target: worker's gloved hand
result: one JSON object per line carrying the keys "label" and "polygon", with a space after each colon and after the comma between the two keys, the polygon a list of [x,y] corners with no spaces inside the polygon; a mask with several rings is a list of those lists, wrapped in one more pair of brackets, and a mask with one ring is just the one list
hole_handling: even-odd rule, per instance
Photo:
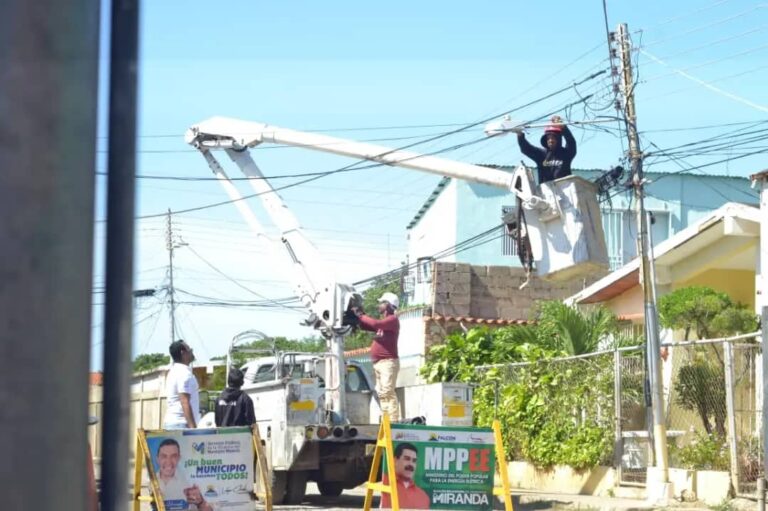
{"label": "worker's gloved hand", "polygon": [[562,118],[558,115],[553,115],[551,118],[551,122],[555,124],[563,124],[563,122]]}

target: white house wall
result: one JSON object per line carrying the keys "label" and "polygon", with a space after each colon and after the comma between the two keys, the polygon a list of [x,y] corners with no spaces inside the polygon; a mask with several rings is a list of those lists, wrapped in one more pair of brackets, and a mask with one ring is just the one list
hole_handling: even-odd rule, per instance
{"label": "white house wall", "polygon": [[[452,179],[435,201],[424,214],[417,224],[409,231],[408,242],[410,262],[414,262],[421,257],[428,257],[455,245],[457,241],[456,231],[457,219],[457,181]],[[455,261],[455,256],[451,255],[440,260],[451,262]]]}

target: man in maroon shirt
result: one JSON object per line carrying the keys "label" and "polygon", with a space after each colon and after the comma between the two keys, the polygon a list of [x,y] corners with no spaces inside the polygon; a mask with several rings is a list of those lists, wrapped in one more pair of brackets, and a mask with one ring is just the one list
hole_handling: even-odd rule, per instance
{"label": "man in maroon shirt", "polygon": [[375,332],[371,348],[371,356],[374,370],[376,391],[378,395],[382,412],[388,414],[391,421],[400,421],[400,409],[395,389],[399,366],[398,351],[399,321],[395,313],[399,305],[399,298],[393,293],[388,292],[383,294],[379,300],[378,309],[382,316],[380,320],[372,318],[357,310],[360,326],[363,330]]}

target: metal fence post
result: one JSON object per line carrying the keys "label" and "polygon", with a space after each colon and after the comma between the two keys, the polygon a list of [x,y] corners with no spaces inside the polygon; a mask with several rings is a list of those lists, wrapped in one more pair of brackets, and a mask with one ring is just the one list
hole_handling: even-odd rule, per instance
{"label": "metal fence post", "polygon": [[622,387],[621,380],[621,353],[618,348],[614,350],[614,408],[615,430],[614,455],[614,463],[619,475],[619,480],[621,480],[621,461],[623,452],[622,431],[621,396],[621,391]]}
{"label": "metal fence post", "polygon": [[726,403],[726,409],[728,421],[728,433],[727,437],[730,457],[730,468],[732,484],[736,493],[739,494],[739,477],[737,441],[736,422],[734,400],[734,367],[733,346],[731,342],[723,342],[725,369]]}

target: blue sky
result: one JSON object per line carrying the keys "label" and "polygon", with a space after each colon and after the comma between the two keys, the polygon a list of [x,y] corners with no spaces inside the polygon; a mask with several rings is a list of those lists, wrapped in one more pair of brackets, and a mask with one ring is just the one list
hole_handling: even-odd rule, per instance
{"label": "blue sky", "polygon": [[[328,130],[331,135],[397,147],[453,128],[523,105],[608,66],[602,3],[598,0],[535,2],[286,2],[166,0],[142,3],[138,173],[143,175],[211,177],[204,160],[183,142],[183,133],[189,125],[214,115],[237,117],[300,130]],[[766,119],[765,27],[768,20],[766,5],[740,0],[662,2],[654,0],[639,4],[613,1],[607,3],[610,30],[620,22],[628,23],[635,44],[672,66],[667,69],[640,52],[637,94],[638,125],[644,133],[643,143],[669,147],[719,134],[734,128],[658,131]],[[337,267],[339,281],[352,282],[392,268],[406,257],[406,225],[439,179],[409,170],[379,168],[332,176],[285,191],[282,196],[329,261]],[[175,282],[181,302],[202,301],[194,295],[223,300],[254,300],[290,296],[289,274],[258,245],[232,205],[173,216],[174,231],[186,245],[175,252]],[[134,353],[165,351],[170,338],[166,297],[168,253],[165,249],[164,218],[137,220],[135,288],[158,288],[158,296],[137,301]],[[303,315],[283,310],[258,311],[182,304],[176,313],[181,334],[195,347],[200,359],[222,354],[233,335],[250,328],[295,338],[313,334],[298,324]],[[184,209],[227,199],[218,183],[138,179],[137,214],[147,215]],[[610,106],[610,80],[607,74],[515,114],[514,119],[529,120],[554,111],[576,120],[616,114]],[[269,148],[252,151],[267,176],[336,169],[354,161],[294,148]],[[576,129],[580,144],[576,167],[607,168],[621,160],[623,140],[610,133]],[[517,163],[522,158],[513,140],[501,138],[446,153],[446,157],[478,163]],[[101,328],[103,224],[97,224],[92,367],[100,367]],[[759,155],[702,170],[712,173],[745,176],[766,166]],[[482,137],[481,127],[416,148],[427,153]],[[763,108],[747,105],[674,74],[674,67]],[[692,166],[741,154],[735,150],[684,161]],[[594,92],[589,109],[561,110],[564,105]],[[103,218],[104,178],[100,177],[97,218]],[[651,165],[654,171],[680,171],[674,162]],[[477,231],[493,226],[498,219],[484,219]],[[256,201],[250,201],[260,218],[268,224]],[[104,170],[103,152],[99,153],[99,170]],[[107,61],[102,59],[102,80],[106,75]]]}

